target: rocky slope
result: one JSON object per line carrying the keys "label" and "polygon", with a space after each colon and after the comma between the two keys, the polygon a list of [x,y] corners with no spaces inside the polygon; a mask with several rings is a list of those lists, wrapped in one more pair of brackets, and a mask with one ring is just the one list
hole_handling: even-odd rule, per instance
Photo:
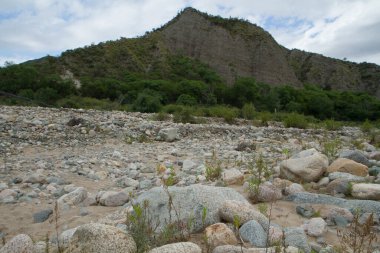
{"label": "rocky slope", "polygon": [[[352,222],[354,210],[360,207],[360,222],[364,222],[371,213],[375,213],[373,230],[379,232],[380,188],[380,151],[366,142],[366,137],[359,129],[345,127],[339,131],[287,129],[280,126],[255,127],[243,121],[236,125],[227,125],[214,119],[205,124],[194,125],[174,123],[170,120],[161,122],[152,120],[153,115],[137,113],[18,107],[1,106],[0,111],[0,236],[6,244],[1,248],[0,252],[44,252],[48,244],[52,253],[60,247],[69,252],[136,252],[136,245],[126,222],[127,214],[132,215],[131,205],[149,203],[148,212],[159,221],[157,231],[164,229],[167,220],[176,219],[184,230],[191,233],[187,243],[162,246],[150,252],[206,252],[208,247],[214,252],[241,252],[238,244],[240,236],[244,241],[244,252],[265,252],[266,243],[283,241],[290,251],[299,248],[308,253],[312,248],[318,251],[329,245],[339,245],[336,229],[342,229]],[[258,193],[250,192],[246,181],[251,178],[250,161],[257,159],[261,154],[272,174],[259,188]],[[263,206],[250,204],[257,200],[268,205],[274,200],[270,224],[267,217],[258,211]],[[222,167],[221,177],[216,180],[208,180],[207,168],[220,163]],[[339,140],[341,145],[334,150],[334,155],[323,147],[332,140]],[[233,226],[237,214],[241,227],[237,230]],[[355,144],[361,141],[362,150],[355,149]],[[175,185],[165,190],[163,182]],[[203,234],[208,235],[205,243]]]}

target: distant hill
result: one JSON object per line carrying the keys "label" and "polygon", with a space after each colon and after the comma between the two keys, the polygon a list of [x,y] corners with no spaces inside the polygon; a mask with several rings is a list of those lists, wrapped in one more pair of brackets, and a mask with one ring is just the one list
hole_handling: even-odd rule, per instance
{"label": "distant hill", "polygon": [[[129,105],[133,110],[151,112],[160,110],[161,106],[174,104],[207,106],[219,104],[241,108],[246,104],[253,103],[257,110],[274,112],[278,111],[302,113],[320,118],[333,118],[347,120],[377,120],[380,116],[380,100],[370,96],[380,97],[380,66],[369,63],[355,63],[331,58],[318,54],[301,51],[296,49],[290,50],[278,44],[270,34],[263,29],[242,19],[232,18],[227,19],[206,14],[192,8],[186,8],[173,19],[163,26],[137,38],[122,38],[63,52],[59,57],[49,56],[5,68],[0,68],[0,91],[39,101],[48,105],[72,107],[83,106],[83,98],[105,99],[123,105]],[[11,99],[7,104],[19,103]],[[95,102],[87,101],[89,105]]]}

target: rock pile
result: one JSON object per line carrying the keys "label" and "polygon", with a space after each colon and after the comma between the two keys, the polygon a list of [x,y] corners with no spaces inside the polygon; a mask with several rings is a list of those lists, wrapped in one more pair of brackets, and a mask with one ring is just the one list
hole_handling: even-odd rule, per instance
{"label": "rock pile", "polygon": [[[289,252],[317,250],[323,252],[331,240],[328,236],[338,227],[344,228],[353,221],[356,210],[360,209],[360,218],[362,222],[374,212],[374,231],[379,231],[380,203],[380,151],[365,140],[366,136],[357,128],[344,127],[341,131],[287,129],[280,127],[256,127],[246,124],[227,125],[211,120],[206,124],[177,124],[170,121],[154,121],[150,114],[80,110],[55,109],[1,106],[0,111],[0,236],[5,242],[0,252],[45,252],[46,248],[55,249],[59,246],[68,252],[135,252],[140,245],[131,226],[138,224],[142,229],[141,216],[151,217],[150,223],[156,235],[179,227],[184,231],[183,235],[196,234],[207,239],[188,242],[167,241],[166,245],[152,244],[148,252],[201,252],[207,248],[212,252],[274,252],[284,245]],[[262,156],[265,163],[270,169],[270,175],[262,174],[260,180],[252,177],[251,172],[258,169],[257,156]],[[326,157],[322,143],[340,139],[341,146],[333,156]],[[270,214],[290,205],[288,213]],[[354,145],[361,138],[363,150],[358,150]],[[250,198],[262,204],[250,204]],[[292,222],[288,215],[296,216]],[[322,209],[319,205],[329,206]]]}

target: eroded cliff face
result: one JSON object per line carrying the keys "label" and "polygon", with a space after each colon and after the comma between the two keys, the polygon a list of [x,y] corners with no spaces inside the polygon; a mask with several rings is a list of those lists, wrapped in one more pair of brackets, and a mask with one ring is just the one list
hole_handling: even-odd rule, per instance
{"label": "eroded cliff face", "polygon": [[380,67],[374,64],[358,64],[331,58],[318,54],[301,51],[296,49],[288,50],[277,43],[269,33],[257,26],[244,21],[238,21],[224,20],[220,18],[216,23],[213,17],[202,13],[189,7],[162,29],[164,43],[171,53],[185,55],[199,60],[210,65],[229,84],[233,84],[237,77],[254,77],[257,81],[275,85],[282,85],[287,84],[298,87],[305,83],[316,85],[326,89],[357,91],[367,92],[380,98]]}
{"label": "eroded cliff face", "polygon": [[[287,61],[286,56],[279,46],[269,33],[258,27],[252,24],[246,25],[238,23],[228,29],[220,25],[214,23],[194,10],[188,9],[183,12],[176,21],[172,23],[163,29],[163,37],[167,46],[171,53],[182,54],[195,58],[203,62],[208,64],[224,78],[227,83],[231,84],[235,81],[237,77],[255,77],[257,81],[278,85],[289,84],[299,86],[301,85],[294,72]],[[239,30],[242,25],[245,30]]]}

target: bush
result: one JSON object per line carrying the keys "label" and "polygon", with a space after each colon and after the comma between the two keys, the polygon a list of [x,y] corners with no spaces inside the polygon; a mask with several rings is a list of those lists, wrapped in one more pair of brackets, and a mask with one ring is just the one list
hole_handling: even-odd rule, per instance
{"label": "bush", "polygon": [[251,103],[246,103],[241,110],[243,118],[248,120],[252,120],[254,118],[255,114],[255,108],[253,104]]}
{"label": "bush", "polygon": [[179,96],[176,102],[177,104],[182,105],[193,106],[197,104],[197,100],[192,96],[187,94],[183,94]]}
{"label": "bush", "polygon": [[290,127],[299,128],[304,129],[308,127],[308,122],[304,115],[299,114],[295,113],[292,113],[288,114],[283,123],[284,123],[285,127],[289,128]]}
{"label": "bush", "polygon": [[170,115],[168,113],[164,112],[160,112],[156,114],[155,114],[153,118],[153,120],[162,121],[166,121],[170,120]]}
{"label": "bush", "polygon": [[141,92],[133,104],[133,110],[141,112],[150,113],[154,112],[158,112],[162,106],[160,99],[157,95],[153,95],[148,93],[142,92]]}
{"label": "bush", "polygon": [[327,120],[323,121],[323,122],[325,129],[332,131],[336,131],[341,129],[342,125],[341,123],[331,119],[329,120]]}
{"label": "bush", "polygon": [[371,122],[367,119],[362,123],[361,128],[361,129],[364,133],[368,133],[374,128]]}
{"label": "bush", "polygon": [[197,123],[195,118],[194,117],[190,108],[183,108],[183,110],[174,113],[173,121],[177,123],[188,123],[195,124]]}
{"label": "bush", "polygon": [[232,124],[235,122],[235,118],[239,115],[239,111],[237,108],[225,106],[214,106],[209,108],[209,112],[211,117],[220,117],[224,119],[226,123]]}
{"label": "bush", "polygon": [[205,176],[207,180],[212,181],[214,181],[220,178],[222,173],[222,161],[218,159],[218,158],[215,151],[213,151],[213,154],[211,160],[207,161],[206,164]]}

